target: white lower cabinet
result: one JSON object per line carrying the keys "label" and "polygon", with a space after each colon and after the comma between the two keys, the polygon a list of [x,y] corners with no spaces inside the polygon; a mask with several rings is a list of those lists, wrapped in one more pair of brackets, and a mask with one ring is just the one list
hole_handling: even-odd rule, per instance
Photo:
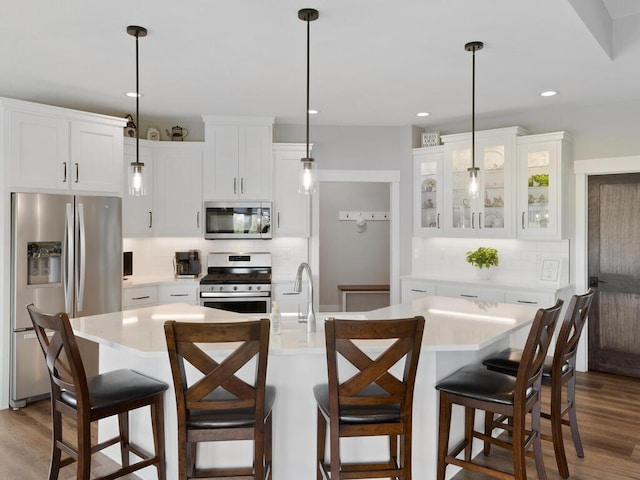
{"label": "white lower cabinet", "polygon": [[410,302],[419,298],[430,295],[436,295],[436,285],[432,282],[408,279],[403,279],[401,283],[401,302],[403,303]]}
{"label": "white lower cabinet", "polygon": [[483,302],[498,302],[503,303],[505,300],[505,296],[502,290],[495,288],[478,287],[470,285],[437,285],[437,295],[439,296],[461,298]]}
{"label": "white lower cabinet", "polygon": [[306,283],[303,284],[302,292],[293,295],[293,290],[294,282],[285,282],[283,283],[272,283],[272,300],[277,301],[279,305],[281,313],[294,313],[306,316],[308,309],[308,296]]}
{"label": "white lower cabinet", "polygon": [[159,286],[158,304],[185,303],[196,305],[199,303],[199,289],[198,285],[172,285],[168,284]]}
{"label": "white lower cabinet", "polygon": [[153,306],[158,303],[158,288],[154,285],[147,285],[143,286],[139,286],[135,287],[123,288],[122,299],[122,310],[128,310],[139,308]]}

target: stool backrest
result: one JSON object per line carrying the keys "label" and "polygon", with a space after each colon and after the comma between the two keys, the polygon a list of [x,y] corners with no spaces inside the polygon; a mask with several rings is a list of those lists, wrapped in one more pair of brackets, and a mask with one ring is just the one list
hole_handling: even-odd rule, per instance
{"label": "stool backrest", "polygon": [[[264,406],[265,390],[268,348],[269,344],[269,319],[262,319],[257,321],[218,323],[194,323],[167,321],[164,326],[170,363],[173,377],[179,418],[189,418],[189,410],[229,410],[239,408],[255,408],[256,418],[262,418]],[[237,375],[237,371],[256,358],[255,376],[251,381],[242,379]],[[189,382],[186,372],[185,364],[190,364],[202,374],[202,378]],[[219,363],[211,355],[215,352],[224,352],[231,350]],[[215,391],[226,393],[224,398],[211,399],[207,397]]]}
{"label": "stool backrest", "polygon": [[575,359],[580,337],[588,316],[596,290],[591,288],[588,292],[582,295],[574,295],[571,300],[566,313],[557,338],[554,356],[554,361],[553,370],[560,372],[567,363],[573,368],[575,365]]}
{"label": "stool backrest", "polygon": [[[558,318],[562,309],[563,301],[559,299],[554,306],[546,309],[539,309],[536,314],[527,339],[519,365],[516,377],[515,396],[519,395],[528,396],[532,387],[541,382],[543,366]],[[515,402],[523,405],[525,402]]]}
{"label": "stool backrest", "polygon": [[[413,318],[385,320],[345,320],[329,318],[325,321],[325,332],[327,353],[329,401],[331,415],[337,417],[340,405],[381,405],[400,404],[403,412],[411,412],[413,392],[425,321],[423,317],[419,316]],[[393,341],[383,352],[373,358],[355,344],[353,340],[389,340]],[[340,379],[338,360],[338,353],[355,368],[355,373]],[[398,378],[389,371],[395,365],[404,358],[402,378]],[[379,387],[375,394],[369,394],[365,389],[374,383]]]}
{"label": "stool backrest", "polygon": [[34,326],[35,332],[44,355],[51,382],[51,394],[54,399],[59,399],[62,390],[73,393],[76,397],[78,408],[89,405],[89,399],[86,375],[75,336],[71,327],[68,315],[63,312],[55,314],[48,314],[40,311],[31,303],[27,309]]}

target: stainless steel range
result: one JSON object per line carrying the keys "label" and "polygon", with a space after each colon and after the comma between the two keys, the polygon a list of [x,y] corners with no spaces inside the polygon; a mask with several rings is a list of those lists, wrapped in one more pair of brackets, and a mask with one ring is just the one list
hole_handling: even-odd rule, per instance
{"label": "stainless steel range", "polygon": [[209,253],[207,259],[207,275],[200,280],[200,305],[203,306],[241,313],[269,313],[271,302],[271,253]]}

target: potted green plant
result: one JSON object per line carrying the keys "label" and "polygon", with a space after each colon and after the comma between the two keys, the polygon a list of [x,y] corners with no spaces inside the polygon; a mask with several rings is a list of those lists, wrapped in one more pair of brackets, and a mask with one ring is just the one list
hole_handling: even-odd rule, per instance
{"label": "potted green plant", "polygon": [[480,247],[475,250],[466,252],[466,261],[478,269],[478,274],[481,278],[485,279],[490,277],[490,267],[495,267],[499,265],[498,251],[494,248],[490,247]]}

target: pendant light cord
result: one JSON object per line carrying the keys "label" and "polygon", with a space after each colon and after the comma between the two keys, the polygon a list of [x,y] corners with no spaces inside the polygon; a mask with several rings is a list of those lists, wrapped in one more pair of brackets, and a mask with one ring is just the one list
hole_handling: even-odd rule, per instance
{"label": "pendant light cord", "polygon": [[475,48],[472,51],[472,153],[471,151],[472,157],[472,168],[475,168],[475,52]]}
{"label": "pendant light cord", "polygon": [[135,37],[136,39],[136,100],[136,163],[139,163],[139,136],[140,132],[139,115],[139,100],[140,96],[139,87],[139,60],[138,47],[139,33],[136,33]]}
{"label": "pendant light cord", "polygon": [[306,156],[307,160],[310,157],[309,152],[309,119],[310,97],[310,21],[307,17],[307,54],[306,77]]}

